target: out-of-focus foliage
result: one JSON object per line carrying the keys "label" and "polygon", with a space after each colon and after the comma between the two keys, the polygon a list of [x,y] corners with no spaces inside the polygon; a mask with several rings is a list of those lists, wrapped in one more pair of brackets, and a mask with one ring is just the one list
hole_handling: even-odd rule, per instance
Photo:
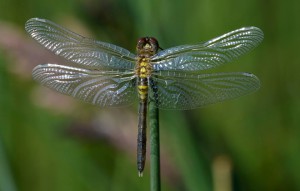
{"label": "out-of-focus foliage", "polygon": [[80,102],[41,87],[31,80],[30,74],[33,67],[39,63],[61,61],[56,57],[50,54],[25,34],[24,23],[30,18],[35,17],[46,18],[73,30],[78,33],[124,47],[134,52],[136,40],[142,36],[155,36],[159,41],[162,48],[205,41],[243,26],[257,26],[265,32],[265,38],[262,44],[249,54],[215,71],[243,71],[253,73],[259,77],[262,83],[261,89],[256,93],[234,100],[191,111],[161,111],[162,179],[163,190],[213,190],[217,191],[242,190],[253,191],[300,190],[300,103],[299,99],[300,89],[300,59],[298,51],[300,40],[299,10],[300,1],[236,1],[232,0],[222,1],[192,0],[180,1],[176,0],[162,1],[106,0],[74,1],[68,0],[36,1],[0,0],[0,191],[46,191],[113,190],[117,191],[149,190],[149,166],[147,166],[143,178],[138,178],[135,164],[137,124],[136,105],[132,107],[112,110],[100,109]]}

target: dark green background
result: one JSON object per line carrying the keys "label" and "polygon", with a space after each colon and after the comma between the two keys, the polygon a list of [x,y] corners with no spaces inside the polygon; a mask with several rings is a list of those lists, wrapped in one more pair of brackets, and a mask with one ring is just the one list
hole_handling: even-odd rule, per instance
{"label": "dark green background", "polygon": [[231,169],[231,173],[221,176],[232,184],[232,190],[241,191],[271,191],[300,190],[300,90],[299,21],[300,1],[262,0],[247,1],[229,0],[225,1],[193,0],[180,1],[176,0],[147,0],[143,1],[125,0],[89,0],[85,1],[57,0],[46,1],[28,0],[0,0],[0,191],[62,191],[101,190],[120,191],[149,190],[149,165],[145,168],[144,178],[138,178],[135,162],[135,145],[137,130],[137,105],[119,110],[100,109],[63,96],[41,87],[30,78],[32,68],[39,63],[56,61],[57,59],[28,37],[24,30],[24,23],[30,18],[35,17],[46,18],[82,34],[99,40],[116,44],[133,51],[138,38],[144,36],[155,36],[159,41],[162,48],[205,41],[235,29],[245,26],[257,26],[265,32],[265,39],[260,46],[249,54],[215,71],[243,71],[253,73],[259,77],[262,84],[259,91],[237,99],[190,111],[160,111],[162,156],[162,190],[219,191],[213,187],[223,181],[215,178],[214,170]]}

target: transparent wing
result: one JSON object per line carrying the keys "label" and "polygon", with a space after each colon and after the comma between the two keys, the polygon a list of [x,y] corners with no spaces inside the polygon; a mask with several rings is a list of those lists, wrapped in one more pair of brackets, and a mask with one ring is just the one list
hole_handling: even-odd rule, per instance
{"label": "transparent wing", "polygon": [[45,86],[55,90],[59,92],[98,106],[103,107],[116,107],[131,104],[135,99],[137,95],[135,85],[136,85],[135,80],[134,74],[130,72],[120,74],[119,72],[105,72],[97,70],[90,70],[73,67],[54,64],[46,64],[42,65],[39,65],[33,69],[33,78],[40,83]]}
{"label": "transparent wing", "polygon": [[196,71],[209,69],[231,61],[236,58],[244,54],[257,46],[263,39],[263,32],[259,28],[253,27],[245,27],[233,31],[216,38],[201,44],[193,45],[185,45],[179,46],[161,51],[156,54],[151,60],[153,64],[154,70],[158,71],[163,70],[175,70]]}
{"label": "transparent wing", "polygon": [[26,22],[25,27],[26,31],[36,40],[45,47],[50,50],[56,54],[61,56],[75,63],[87,66],[92,68],[103,69],[125,69],[129,70],[134,68],[135,60],[135,55],[131,53],[127,50],[112,44],[102,42],[91,39],[81,36],[58,25],[50,21],[43,19],[36,18],[32,18]]}
{"label": "transparent wing", "polygon": [[179,72],[166,72],[165,76],[153,76],[151,85],[151,89],[153,97],[152,98],[156,103],[157,107],[163,109],[191,109],[200,107],[222,101],[235,98],[247,94],[256,90],[260,87],[260,81],[255,75],[247,73],[220,73],[212,74],[190,75]]}

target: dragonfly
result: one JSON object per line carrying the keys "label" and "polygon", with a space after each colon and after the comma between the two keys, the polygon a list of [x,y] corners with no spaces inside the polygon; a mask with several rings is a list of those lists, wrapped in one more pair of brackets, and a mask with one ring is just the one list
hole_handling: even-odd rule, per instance
{"label": "dragonfly", "polygon": [[102,108],[128,106],[137,100],[139,101],[138,116],[137,163],[138,173],[142,175],[145,163],[146,145],[147,112],[149,102],[153,102],[158,109],[172,109],[183,110],[192,109],[234,98],[256,91],[260,86],[260,80],[253,74],[242,72],[213,73],[209,70],[232,61],[256,47],[263,39],[263,32],[259,28],[251,26],[237,29],[202,43],[183,45],[165,49],[160,48],[158,41],[153,37],[144,37],[137,40],[136,55],[121,47],[109,43],[98,41],[84,37],[46,19],[32,18],[26,22],[25,29],[33,39],[52,52],[66,59],[70,64],[61,64],[49,63],[36,66],[32,73],[34,79],[43,85],[59,92],[73,97]]}

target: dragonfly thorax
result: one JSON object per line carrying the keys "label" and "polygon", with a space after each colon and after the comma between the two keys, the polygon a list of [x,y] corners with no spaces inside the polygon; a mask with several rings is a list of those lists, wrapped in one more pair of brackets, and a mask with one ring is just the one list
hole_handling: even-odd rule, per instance
{"label": "dragonfly thorax", "polygon": [[140,78],[145,78],[150,77],[152,70],[152,66],[150,62],[150,58],[146,57],[139,57],[137,61],[136,70],[135,68],[136,75]]}

